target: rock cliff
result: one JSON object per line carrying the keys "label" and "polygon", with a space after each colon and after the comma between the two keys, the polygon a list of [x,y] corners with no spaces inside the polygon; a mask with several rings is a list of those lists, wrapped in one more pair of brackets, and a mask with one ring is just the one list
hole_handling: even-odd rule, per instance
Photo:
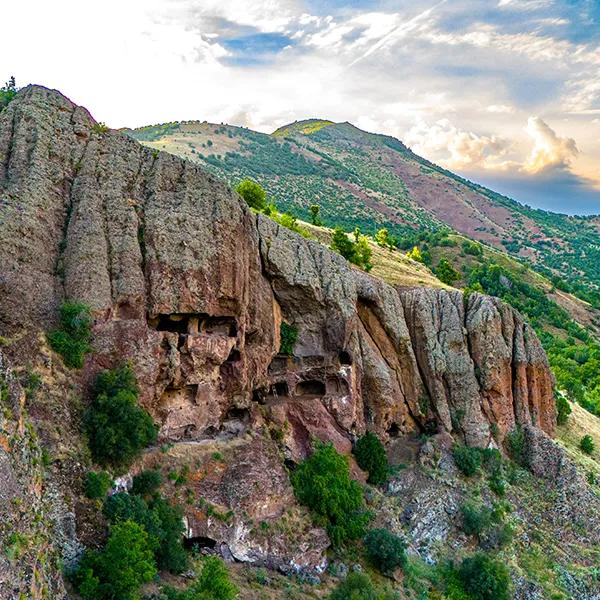
{"label": "rock cliff", "polygon": [[[538,338],[518,313],[495,298],[446,290],[395,288],[357,269],[315,241],[306,240],[262,216],[253,214],[234,192],[195,165],[170,155],[150,150],[117,132],[103,131],[85,110],[53,90],[32,86],[22,90],[0,117],[0,330],[12,360],[26,365],[39,350],[39,332],[55,326],[60,303],[66,299],[84,301],[94,309],[93,349],[78,380],[82,391],[97,371],[130,360],[142,386],[141,401],[159,425],[161,442],[181,443],[190,452],[208,442],[242,440],[227,469],[198,484],[199,492],[225,510],[239,510],[260,519],[279,518],[293,499],[283,464],[273,465],[274,443],[258,432],[277,428],[285,458],[295,463],[306,455],[311,437],[332,441],[340,451],[349,452],[354,437],[370,428],[386,440],[413,432],[446,433],[472,446],[499,445],[515,424],[536,426],[552,436],[556,422],[552,376]],[[189,513],[190,537],[219,538],[238,559],[267,555],[298,562],[308,548],[325,548],[321,530],[308,530],[293,550],[272,540],[262,545],[236,520],[230,527]],[[260,478],[246,458],[249,454],[269,477],[262,480],[265,502],[222,494],[233,482]],[[278,354],[282,321],[297,329],[299,337],[292,357]],[[308,559],[313,566],[320,562],[320,550]]]}

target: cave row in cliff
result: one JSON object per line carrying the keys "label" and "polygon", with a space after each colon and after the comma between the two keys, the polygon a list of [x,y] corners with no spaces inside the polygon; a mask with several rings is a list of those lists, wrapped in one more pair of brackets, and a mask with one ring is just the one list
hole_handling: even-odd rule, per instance
{"label": "cave row in cliff", "polygon": [[201,313],[176,313],[174,314],[160,314],[155,317],[148,319],[149,326],[158,331],[169,332],[186,335],[217,335],[231,337],[236,337],[238,332],[237,322],[234,317],[220,316],[211,316]]}

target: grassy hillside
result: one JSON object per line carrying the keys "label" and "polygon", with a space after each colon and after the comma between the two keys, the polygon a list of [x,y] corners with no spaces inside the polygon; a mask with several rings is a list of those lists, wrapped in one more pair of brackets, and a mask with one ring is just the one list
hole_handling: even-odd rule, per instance
{"label": "grassy hillside", "polygon": [[450,172],[416,155],[395,138],[367,133],[349,124],[313,119],[281,127],[271,136],[242,128],[199,122],[171,123],[147,127],[129,133],[146,144],[202,163],[210,170],[232,183],[249,176],[261,183],[281,208],[306,220],[310,204],[320,204],[323,221],[329,225],[339,224],[349,231],[357,226],[370,234],[383,225],[398,237],[409,238],[419,231],[448,228],[529,261],[564,291],[574,293],[600,307],[600,223],[596,217],[572,217],[529,208]]}

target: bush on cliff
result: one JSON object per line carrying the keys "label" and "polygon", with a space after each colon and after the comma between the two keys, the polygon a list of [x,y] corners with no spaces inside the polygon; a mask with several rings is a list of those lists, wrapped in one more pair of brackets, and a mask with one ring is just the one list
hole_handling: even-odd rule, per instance
{"label": "bush on cliff", "polygon": [[555,392],[555,401],[557,412],[557,424],[562,425],[567,424],[568,418],[572,411],[568,401],[562,393]]}
{"label": "bush on cliff", "polygon": [[103,471],[98,472],[89,472],[86,477],[85,486],[85,493],[88,498],[93,499],[100,499],[104,498],[113,484],[113,480],[109,473]]}
{"label": "bush on cliff", "polygon": [[479,470],[481,466],[481,454],[480,449],[460,445],[456,445],[453,449],[453,457],[457,467],[465,476],[470,477],[475,475]]}
{"label": "bush on cliff", "polygon": [[102,551],[87,550],[81,559],[79,567],[73,577],[73,582],[78,592],[84,600],[136,600],[139,596],[139,590],[142,585],[153,580],[157,572],[147,533],[142,526],[131,521],[123,521],[112,526],[108,542]]}
{"label": "bush on cliff", "polygon": [[367,574],[359,572],[351,572],[344,581],[339,584],[329,597],[329,600],[393,600],[399,597],[387,589],[383,589],[376,588]]}
{"label": "bush on cliff", "polygon": [[237,185],[236,190],[239,195],[243,198],[250,207],[261,212],[266,206],[266,193],[261,185],[250,179],[244,179]]}
{"label": "bush on cliff", "polygon": [[72,368],[82,368],[85,354],[92,350],[90,345],[92,320],[90,309],[87,305],[77,302],[64,302],[60,308],[60,327],[50,332],[47,337],[50,346],[63,357],[65,365]]}
{"label": "bush on cliff", "polygon": [[160,487],[162,480],[162,475],[158,470],[148,469],[141,472],[133,478],[131,490],[131,493],[147,498],[155,495]]}
{"label": "bush on cliff", "polygon": [[459,572],[460,578],[466,591],[476,600],[509,600],[511,596],[510,589],[511,580],[507,569],[504,564],[482,553],[479,553],[471,557],[464,559],[460,567]]}
{"label": "bush on cliff", "polygon": [[13,100],[18,90],[15,79],[14,77],[10,77],[9,81],[0,89],[0,112]]}
{"label": "bush on cliff", "polygon": [[354,235],[355,241],[351,240],[341,227],[337,226],[334,230],[330,249],[340,254],[350,262],[360,267],[367,272],[371,270],[373,266],[371,262],[372,252],[368,240],[364,235],[360,235],[360,230],[357,228]]}
{"label": "bush on cliff", "polygon": [[148,544],[154,555],[159,568],[174,573],[181,573],[187,566],[187,557],[181,541],[184,533],[183,518],[183,513],[180,507],[172,505],[160,496],[156,496],[148,503],[138,495],[121,492],[109,497],[104,503],[103,512],[109,522],[114,523],[131,521],[141,525],[148,534]]}
{"label": "bush on cliff", "polygon": [[187,589],[182,591],[169,588],[164,590],[164,600],[233,600],[239,596],[239,589],[230,579],[227,569],[222,560],[214,556],[207,556],[202,561],[202,569],[195,582],[190,585]]}
{"label": "bush on cliff", "polygon": [[361,486],[350,478],[348,459],[336,451],[332,444],[317,443],[315,451],[292,472],[291,479],[297,500],[311,509],[317,523],[326,528],[333,545],[339,547],[347,541],[360,538],[364,535],[366,526],[371,515],[366,511]]}
{"label": "bush on cliff", "polygon": [[387,479],[389,468],[386,454],[383,445],[377,436],[371,432],[368,432],[358,439],[353,450],[358,466],[369,473],[368,482],[374,485],[384,484]]}
{"label": "bush on cliff", "polygon": [[435,273],[439,280],[448,285],[452,285],[457,282],[460,278],[460,274],[452,265],[446,258],[441,258],[435,270]]}
{"label": "bush on cliff", "polygon": [[407,559],[405,550],[406,546],[404,542],[400,537],[385,529],[373,529],[367,533],[364,539],[364,545],[368,557],[375,567],[385,574],[390,573],[398,567],[406,565]]}
{"label": "bush on cliff", "polygon": [[278,353],[289,356],[293,356],[295,344],[296,344],[298,336],[298,329],[294,326],[282,321],[280,328],[280,349]]}
{"label": "bush on cliff", "polygon": [[95,461],[102,465],[110,465],[118,469],[126,468],[138,456],[142,449],[156,440],[156,428],[149,414],[137,404],[138,389],[133,373],[128,365],[115,370],[106,371],[98,375],[93,390],[92,402],[84,418],[84,424],[89,446]]}

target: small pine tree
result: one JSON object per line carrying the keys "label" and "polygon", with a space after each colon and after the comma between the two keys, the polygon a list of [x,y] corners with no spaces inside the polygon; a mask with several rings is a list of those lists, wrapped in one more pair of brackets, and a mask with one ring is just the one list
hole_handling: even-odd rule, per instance
{"label": "small pine tree", "polygon": [[567,424],[568,418],[572,411],[568,401],[562,393],[556,391],[555,396],[555,400],[557,412],[557,425],[562,425]]}
{"label": "small pine tree", "polygon": [[349,239],[347,235],[341,227],[337,226],[334,230],[331,246],[331,249],[340,254],[350,262],[354,262],[356,258],[355,244]]}

